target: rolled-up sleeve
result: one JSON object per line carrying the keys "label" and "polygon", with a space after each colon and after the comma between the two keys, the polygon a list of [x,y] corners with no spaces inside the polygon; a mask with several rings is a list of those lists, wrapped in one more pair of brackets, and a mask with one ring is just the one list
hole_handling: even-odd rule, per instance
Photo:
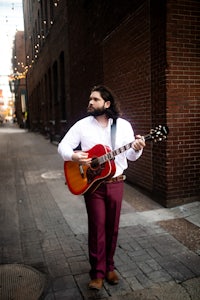
{"label": "rolled-up sleeve", "polygon": [[143,150],[136,151],[132,148],[128,150],[127,149],[126,155],[127,159],[131,161],[134,161],[138,159],[142,154]]}
{"label": "rolled-up sleeve", "polygon": [[[133,129],[130,123],[125,120],[119,119],[119,124],[118,128],[119,130],[119,134],[118,138],[120,138],[119,144],[122,140],[123,142],[123,144],[128,144],[134,142],[135,138]],[[131,148],[125,152],[125,155],[128,160],[133,161],[137,160],[142,154],[143,150],[137,151],[136,151],[132,148]]]}

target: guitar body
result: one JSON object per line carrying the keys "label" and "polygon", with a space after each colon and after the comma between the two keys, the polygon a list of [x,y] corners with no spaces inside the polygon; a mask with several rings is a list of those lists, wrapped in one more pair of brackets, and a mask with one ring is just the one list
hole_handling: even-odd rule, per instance
{"label": "guitar body", "polygon": [[64,161],[64,171],[66,182],[70,191],[74,194],[77,195],[83,194],[89,191],[94,191],[100,184],[103,180],[110,178],[115,174],[116,168],[114,160],[109,160],[102,164],[98,164],[97,161],[98,157],[100,157],[110,152],[110,147],[98,144],[86,152],[89,158],[92,158],[93,163],[91,163],[91,166],[85,165],[80,165],[79,163],[72,161]]}

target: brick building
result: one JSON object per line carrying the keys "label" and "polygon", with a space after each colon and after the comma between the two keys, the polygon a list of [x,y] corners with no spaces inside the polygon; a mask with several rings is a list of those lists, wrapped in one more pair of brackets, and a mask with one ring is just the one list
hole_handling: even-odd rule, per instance
{"label": "brick building", "polygon": [[128,182],[137,185],[165,206],[170,207],[182,203],[200,200],[200,90],[199,86],[200,80],[200,21],[199,17],[200,7],[198,0],[156,0],[139,0],[135,1],[123,0],[98,1],[90,0],[25,0],[23,4],[24,9],[26,54],[28,70],[27,77],[30,124],[31,129],[61,137],[70,126],[78,119],[84,116],[90,88],[95,84],[102,83],[112,88],[118,97],[123,115],[127,119],[132,123],[136,134],[143,134],[148,133],[149,129],[159,124],[167,124],[170,130],[167,141],[156,144],[148,143],[142,158],[134,163],[130,163],[126,173]]}

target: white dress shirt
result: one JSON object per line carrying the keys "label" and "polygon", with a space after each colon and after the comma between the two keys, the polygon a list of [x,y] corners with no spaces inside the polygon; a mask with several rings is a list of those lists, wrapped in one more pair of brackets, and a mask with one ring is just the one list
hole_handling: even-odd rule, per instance
{"label": "white dress shirt", "polygon": [[[104,127],[92,116],[88,116],[75,123],[69,130],[61,141],[58,146],[58,152],[62,157],[64,161],[68,161],[72,159],[73,150],[78,147],[80,143],[82,151],[87,151],[97,144],[102,144],[108,146],[112,149],[111,136],[111,125],[113,121],[112,119],[109,119],[108,126]],[[132,127],[130,123],[124,119],[118,117],[116,124],[116,128],[115,149],[119,148],[133,142],[135,140],[134,133]],[[131,148],[115,156],[116,172],[114,177],[121,175],[128,166],[127,159],[133,161],[137,160],[142,154],[142,150],[136,151]]]}

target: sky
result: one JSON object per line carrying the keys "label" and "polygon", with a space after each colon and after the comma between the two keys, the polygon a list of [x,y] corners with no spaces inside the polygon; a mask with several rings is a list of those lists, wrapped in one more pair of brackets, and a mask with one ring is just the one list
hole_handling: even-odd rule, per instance
{"label": "sky", "polygon": [[11,63],[12,53],[13,42],[15,33],[19,30],[19,31],[24,30],[23,10],[22,7],[22,0],[0,0],[0,45],[1,43],[0,52],[0,87],[3,91],[3,95],[4,97],[8,96],[10,92],[8,80],[8,75],[12,75],[12,67]]}

